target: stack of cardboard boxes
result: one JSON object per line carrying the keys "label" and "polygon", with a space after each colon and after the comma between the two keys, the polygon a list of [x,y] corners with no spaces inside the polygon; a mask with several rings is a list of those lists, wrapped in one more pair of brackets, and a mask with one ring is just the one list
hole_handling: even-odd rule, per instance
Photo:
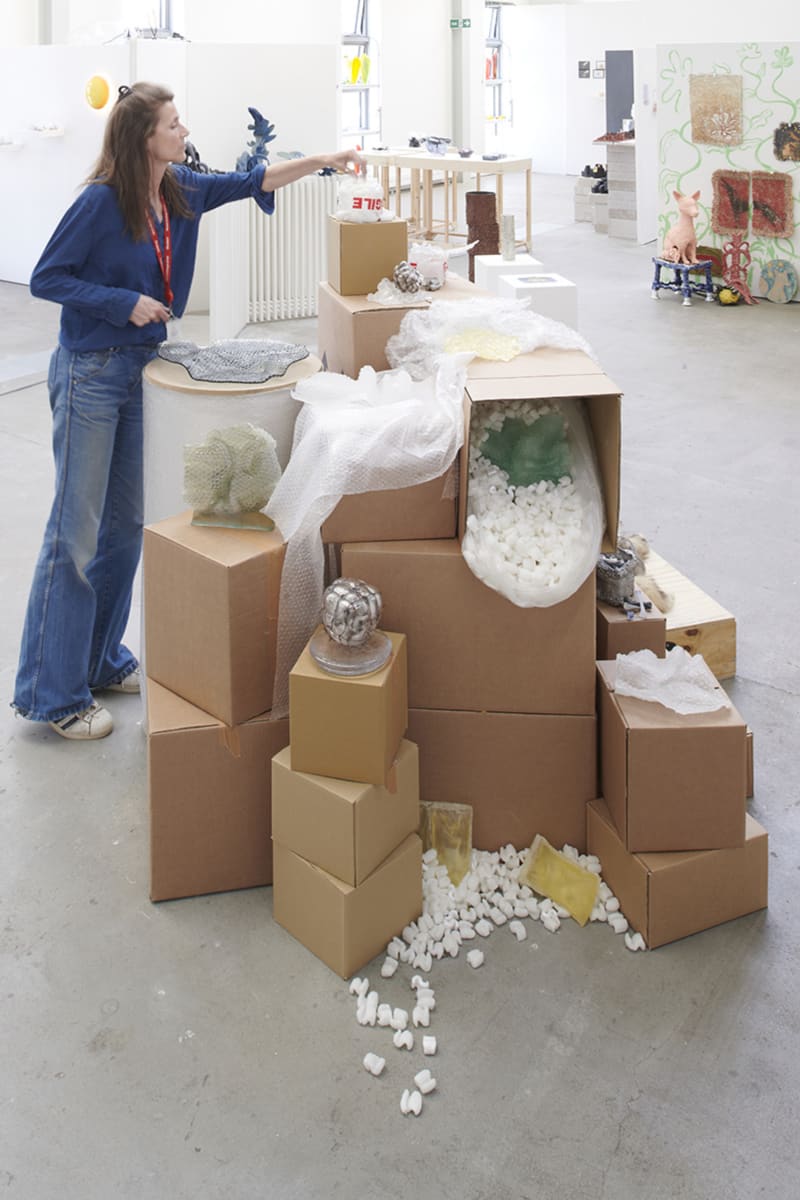
{"label": "stack of cardboard boxes", "polygon": [[588,848],[601,859],[605,879],[620,900],[623,911],[651,948],[756,910],[767,905],[768,838],[765,830],[745,811],[748,788],[748,740],[746,724],[732,705],[707,713],[681,715],[660,704],[621,695],[615,691],[616,662],[598,662],[598,705],[600,724],[600,799],[589,804],[587,812]]}
{"label": "stack of cardboard boxes", "polygon": [[417,746],[404,738],[408,720],[406,638],[391,632],[392,652],[383,668],[363,676],[335,676],[323,670],[315,662],[307,646],[290,675],[290,745],[274,758],[272,767],[273,908],[274,918],[344,979],[353,974],[422,911],[422,844],[419,837],[419,759]]}
{"label": "stack of cardboard boxes", "polygon": [[[393,540],[391,509],[384,509],[385,534],[374,541],[345,540],[341,553],[342,573],[366,580],[382,592],[386,624],[409,636],[409,735],[420,747],[421,793],[424,800],[467,803],[473,807],[473,841],[477,848],[493,850],[508,842],[525,847],[538,832],[557,845],[568,842],[585,849],[585,805],[597,795],[595,675],[595,588],[592,576],[565,602],[544,608],[520,608],[479,581],[466,564],[460,549],[468,497],[467,471],[461,473],[456,535],[434,539],[420,532],[413,539]],[[618,390],[586,355],[577,351],[540,350],[505,363],[478,361],[470,367],[465,402],[465,447],[475,404],[575,395],[584,398],[597,447],[609,528],[616,530],[619,480],[620,399]],[[384,506],[379,494],[372,496],[373,518]]]}
{"label": "stack of cardboard boxes", "polygon": [[275,662],[280,579],[285,549],[280,533],[194,526],[189,511],[147,527],[144,539],[145,660],[147,675],[148,766],[151,852],[151,899],[162,900],[267,884],[272,881],[270,830],[270,760],[289,740],[289,720],[270,721]]}

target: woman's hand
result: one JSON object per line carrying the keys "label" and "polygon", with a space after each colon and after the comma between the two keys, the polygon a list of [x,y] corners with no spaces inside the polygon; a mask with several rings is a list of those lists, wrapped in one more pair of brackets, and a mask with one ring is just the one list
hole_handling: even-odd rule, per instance
{"label": "woman's hand", "polygon": [[358,152],[351,149],[347,149],[322,156],[325,166],[340,172],[350,174],[357,174],[365,168],[366,164],[364,159]]}
{"label": "woman's hand", "polygon": [[130,322],[139,328],[151,323],[167,322],[171,318],[171,313],[163,303],[145,295],[140,296],[129,318]]}

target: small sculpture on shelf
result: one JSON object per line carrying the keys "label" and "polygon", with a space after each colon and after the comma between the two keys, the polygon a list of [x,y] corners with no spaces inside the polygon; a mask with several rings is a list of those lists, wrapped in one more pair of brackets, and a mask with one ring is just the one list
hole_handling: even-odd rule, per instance
{"label": "small sculpture on shelf", "polygon": [[391,640],[377,629],[382,609],[382,599],[379,591],[361,579],[338,578],[323,593],[321,618],[323,627],[314,634],[309,647],[311,655],[320,667],[332,674],[352,676],[365,674],[377,670],[385,664],[391,653]]}
{"label": "small sculpture on shelf", "polygon": [[694,222],[699,212],[698,201],[701,192],[697,191],[691,196],[687,196],[678,191],[673,191],[673,197],[678,202],[679,219],[669,230],[665,238],[661,257],[668,262],[686,265],[693,265],[697,263],[697,241]]}

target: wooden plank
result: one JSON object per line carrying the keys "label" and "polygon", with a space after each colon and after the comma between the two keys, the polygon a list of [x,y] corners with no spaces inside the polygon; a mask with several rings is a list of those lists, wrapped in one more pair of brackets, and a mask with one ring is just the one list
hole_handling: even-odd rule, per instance
{"label": "wooden plank", "polygon": [[666,640],[683,646],[691,653],[700,653],[716,677],[721,680],[733,677],[736,672],[736,624],[734,616],[713,598],[709,596],[651,549],[646,562],[647,574],[651,576],[661,589],[674,597],[674,605],[666,615]]}

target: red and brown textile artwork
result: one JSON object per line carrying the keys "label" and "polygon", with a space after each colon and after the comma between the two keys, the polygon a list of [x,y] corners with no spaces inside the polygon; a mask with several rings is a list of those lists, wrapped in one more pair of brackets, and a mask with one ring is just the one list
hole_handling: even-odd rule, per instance
{"label": "red and brown textile artwork", "polygon": [[718,234],[729,235],[747,232],[749,223],[750,195],[750,172],[727,169],[718,169],[712,173],[713,196],[712,205],[712,230]]}
{"label": "red and brown textile artwork", "polygon": [[752,176],[752,234],[776,238],[790,238],[794,231],[792,177],[785,173],[762,171],[753,171]]}

